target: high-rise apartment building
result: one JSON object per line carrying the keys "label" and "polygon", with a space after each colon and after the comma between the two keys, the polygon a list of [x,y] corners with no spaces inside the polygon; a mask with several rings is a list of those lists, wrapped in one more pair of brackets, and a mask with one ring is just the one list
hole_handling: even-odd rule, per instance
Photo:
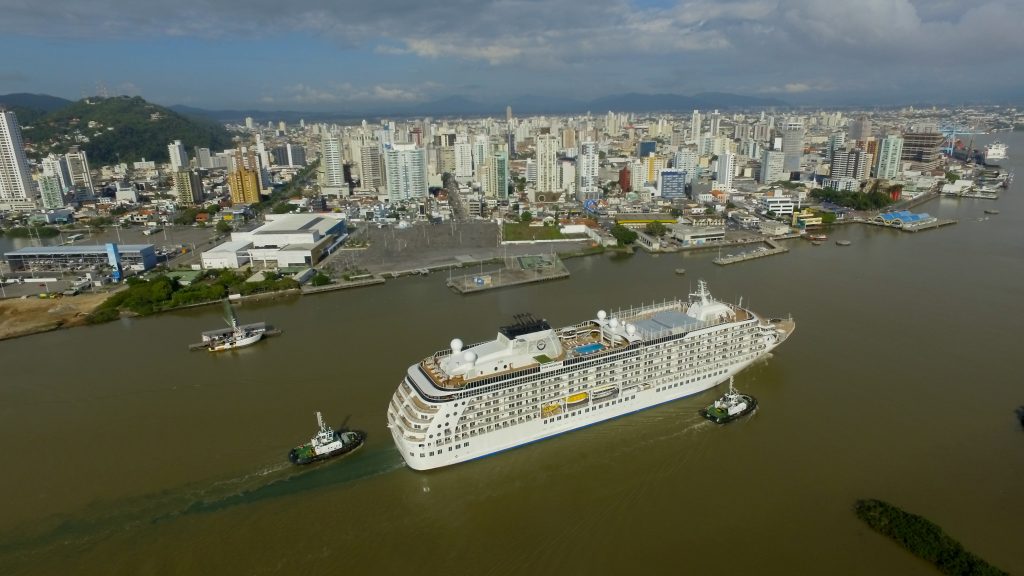
{"label": "high-rise apartment building", "polygon": [[709,129],[709,133],[714,137],[718,137],[720,134],[721,114],[716,108],[711,114],[709,118],[710,125]]}
{"label": "high-rise apartment building", "polygon": [[320,181],[321,193],[327,195],[340,195],[348,193],[348,187],[344,179],[344,168],[342,160],[342,150],[341,139],[339,135],[325,132],[321,138],[321,148]]}
{"label": "high-rise apartment building", "polygon": [[577,159],[577,175],[576,200],[582,202],[591,199],[598,200],[601,196],[601,192],[599,180],[599,155],[596,142],[583,142],[580,148],[580,153]]}
{"label": "high-rise apartment building", "polygon": [[454,149],[455,160],[454,173],[457,178],[468,178],[473,176],[473,162],[472,147],[470,143],[466,142],[456,142]]}
{"label": "high-rise apartment building", "polygon": [[860,115],[849,123],[849,138],[854,142],[864,143],[871,135],[872,129],[872,124],[870,118],[865,115]]}
{"label": "high-rise apartment building", "polygon": [[733,179],[735,174],[736,162],[736,155],[730,152],[724,152],[718,156],[716,167],[715,179],[716,183],[713,189],[722,190],[731,190],[733,186]]}
{"label": "high-rise apartment building", "polygon": [[228,182],[232,204],[254,204],[260,202],[260,182],[258,162],[252,149],[236,150],[233,154],[233,169],[228,176]]}
{"label": "high-rise apartment building", "polygon": [[941,133],[930,131],[926,132],[908,132],[903,135],[902,162],[910,162],[910,171],[930,172],[937,169],[941,164],[941,146],[944,138]]}
{"label": "high-rise apartment building", "polygon": [[675,168],[685,173],[686,177],[686,183],[691,184],[696,173],[699,161],[699,157],[696,151],[691,149],[684,148],[677,151],[673,164]]}
{"label": "high-rise apartment building", "polygon": [[657,143],[653,140],[640,140],[637,145],[637,151],[636,155],[640,158],[644,158],[651,154],[654,154],[656,151]]}
{"label": "high-rise apartment building", "polygon": [[192,206],[202,202],[203,198],[203,187],[201,177],[197,172],[184,168],[175,172],[173,181],[176,199],[179,206]]}
{"label": "high-rise apartment building", "polygon": [[895,178],[900,173],[902,160],[903,144],[903,138],[898,135],[888,135],[881,143],[879,148],[878,161],[876,172],[876,178],[891,180]]}
{"label": "high-rise apartment building", "polygon": [[869,177],[872,160],[869,154],[860,148],[848,149],[845,148],[834,151],[830,171],[830,177],[834,179],[841,178],[847,178],[859,180],[863,180]]}
{"label": "high-rise apartment building", "polygon": [[181,140],[176,140],[168,145],[169,160],[172,174],[183,168],[188,168],[189,161],[187,153]]}
{"label": "high-rise apartment building", "polygon": [[539,134],[536,139],[536,149],[537,177],[536,188],[538,192],[554,192],[559,190],[558,183],[558,171],[557,161],[558,140],[553,134]]}
{"label": "high-rise apartment building", "polygon": [[77,146],[73,146],[64,156],[65,164],[69,173],[71,187],[74,191],[75,198],[79,200],[88,200],[94,198],[94,192],[93,183],[86,153],[84,150],[80,150]]}
{"label": "high-rise apartment building", "polygon": [[483,162],[481,171],[483,175],[482,182],[483,191],[486,196],[493,197],[503,201],[508,199],[508,186],[509,182],[508,163],[508,154],[502,150],[494,152],[486,157]]}
{"label": "high-rise apartment building", "polygon": [[369,190],[376,190],[384,187],[384,170],[382,156],[379,147],[375,144],[365,144],[360,149],[360,173],[361,171],[360,184],[361,188]]}
{"label": "high-rise apartment building", "polygon": [[764,150],[761,157],[761,163],[759,179],[762,184],[770,184],[781,180],[785,181],[789,180],[789,173],[784,170],[784,153],[779,150]]}
{"label": "high-rise apartment building", "polygon": [[792,173],[800,171],[801,161],[803,155],[805,131],[802,119],[794,118],[789,120],[784,124],[783,129],[782,144],[784,156],[784,171]]}
{"label": "high-rise apartment building", "polygon": [[409,199],[416,199],[425,198],[428,192],[427,179],[427,167],[426,154],[424,149],[411,144],[397,144],[386,147],[384,151],[386,180],[389,199],[393,202]]}
{"label": "high-rise apartment building", "polygon": [[690,137],[693,142],[699,143],[702,137],[701,128],[702,119],[699,110],[694,110],[691,118],[690,129]]}
{"label": "high-rise apartment building", "polygon": [[657,180],[657,176],[660,171],[667,167],[667,165],[665,157],[655,154],[650,154],[643,159],[645,169],[644,174],[645,179],[643,184],[656,184]]}

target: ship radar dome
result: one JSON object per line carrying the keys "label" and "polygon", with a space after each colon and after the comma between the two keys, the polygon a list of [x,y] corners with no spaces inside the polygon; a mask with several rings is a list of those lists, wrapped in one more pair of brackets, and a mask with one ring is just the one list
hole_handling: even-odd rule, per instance
{"label": "ship radar dome", "polygon": [[477,359],[476,353],[470,350],[464,351],[463,357],[466,362],[473,365]]}
{"label": "ship radar dome", "polygon": [[626,325],[626,333],[631,336],[635,335],[636,331],[636,326],[630,323]]}
{"label": "ship radar dome", "polygon": [[607,317],[607,313],[603,310],[599,310],[597,313],[597,318],[602,321]]}
{"label": "ship radar dome", "polygon": [[450,346],[453,354],[457,354],[462,351],[463,345],[464,345],[462,340],[458,338],[455,338],[451,341]]}
{"label": "ship radar dome", "polygon": [[614,329],[615,328],[617,328],[619,324],[619,320],[616,318],[612,318],[609,322],[609,326]]}

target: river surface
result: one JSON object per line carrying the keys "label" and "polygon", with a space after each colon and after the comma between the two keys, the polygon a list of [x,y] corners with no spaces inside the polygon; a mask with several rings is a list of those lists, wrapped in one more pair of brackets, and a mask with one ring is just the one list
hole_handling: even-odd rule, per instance
{"label": "river surface", "polygon": [[[1024,285],[1024,190],[1023,175],[998,201],[938,199],[916,210],[959,219],[959,224],[912,235],[860,225],[837,227],[823,246],[788,240],[792,252],[723,268],[712,265],[713,254],[573,258],[571,279],[462,297],[445,288],[443,274],[390,280],[385,285],[240,307],[242,321],[266,320],[284,329],[284,335],[233,353],[187,352],[185,345],[223,322],[217,306],[0,342],[0,449],[6,460],[0,480],[0,574],[509,574],[734,573],[935,574],[934,569],[865,527],[851,512],[857,498],[880,498],[932,519],[972,551],[1009,572],[1024,573],[1024,434],[1013,413],[1024,401],[1021,352]],[[598,310],[684,295],[703,277],[718,298],[742,301],[764,315],[793,315],[798,329],[771,357],[741,373],[735,386],[758,397],[761,408],[750,418],[718,428],[696,414],[721,392],[716,390],[478,461],[424,473],[406,469],[385,427],[385,408],[407,366],[459,337],[468,342],[486,340],[515,313],[530,311],[560,327],[592,316]],[[287,450],[314,434],[317,409],[332,423],[368,431],[367,446],[345,459],[298,470],[285,463]],[[1014,158],[1024,158],[1024,135],[1002,134]],[[852,247],[835,246],[833,239],[850,239]],[[986,218],[985,207],[1002,211]]]}

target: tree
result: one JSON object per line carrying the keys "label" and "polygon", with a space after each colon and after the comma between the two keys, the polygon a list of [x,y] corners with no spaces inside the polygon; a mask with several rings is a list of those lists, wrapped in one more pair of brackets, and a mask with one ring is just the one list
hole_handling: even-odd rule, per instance
{"label": "tree", "polygon": [[825,212],[821,214],[823,224],[832,224],[836,221],[837,217],[835,213],[831,212]]}
{"label": "tree", "polygon": [[220,220],[217,224],[215,228],[217,232],[222,233],[228,233],[233,230],[232,226],[228,222],[224,220]]}
{"label": "tree", "polygon": [[625,246],[634,243],[638,236],[636,232],[619,224],[613,226],[610,231],[613,237],[615,237],[619,246]]}
{"label": "tree", "polygon": [[949,183],[953,184],[954,183],[958,181],[959,177],[954,173],[950,171],[946,171],[945,173],[945,177]]}
{"label": "tree", "polygon": [[532,221],[532,217],[533,217],[532,213],[529,211],[523,211],[520,217],[521,222],[526,223],[528,223]]}
{"label": "tree", "polygon": [[678,207],[674,207],[670,209],[670,215],[675,218],[677,218],[683,215],[683,211],[679,208]]}
{"label": "tree", "polygon": [[667,232],[667,228],[664,224],[659,221],[653,221],[646,224],[645,228],[645,232],[650,235],[657,237],[661,237]]}

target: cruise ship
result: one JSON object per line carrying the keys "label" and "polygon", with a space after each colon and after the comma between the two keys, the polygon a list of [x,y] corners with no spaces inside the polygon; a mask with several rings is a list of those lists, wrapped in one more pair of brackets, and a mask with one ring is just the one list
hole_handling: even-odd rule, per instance
{"label": "cruise ship", "polygon": [[707,390],[728,379],[784,342],[796,327],[792,319],[766,319],[739,305],[714,300],[703,279],[688,300],[679,299],[607,313],[599,310],[594,318],[558,330],[529,315],[518,315],[514,324],[500,328],[495,339],[470,346],[455,338],[450,346],[409,367],[390,402],[386,416],[395,444],[410,468],[426,470],[469,461]]}
{"label": "cruise ship", "polygon": [[1007,159],[1007,145],[997,140],[984,147],[983,160],[984,164],[988,166],[998,166],[999,164]]}

